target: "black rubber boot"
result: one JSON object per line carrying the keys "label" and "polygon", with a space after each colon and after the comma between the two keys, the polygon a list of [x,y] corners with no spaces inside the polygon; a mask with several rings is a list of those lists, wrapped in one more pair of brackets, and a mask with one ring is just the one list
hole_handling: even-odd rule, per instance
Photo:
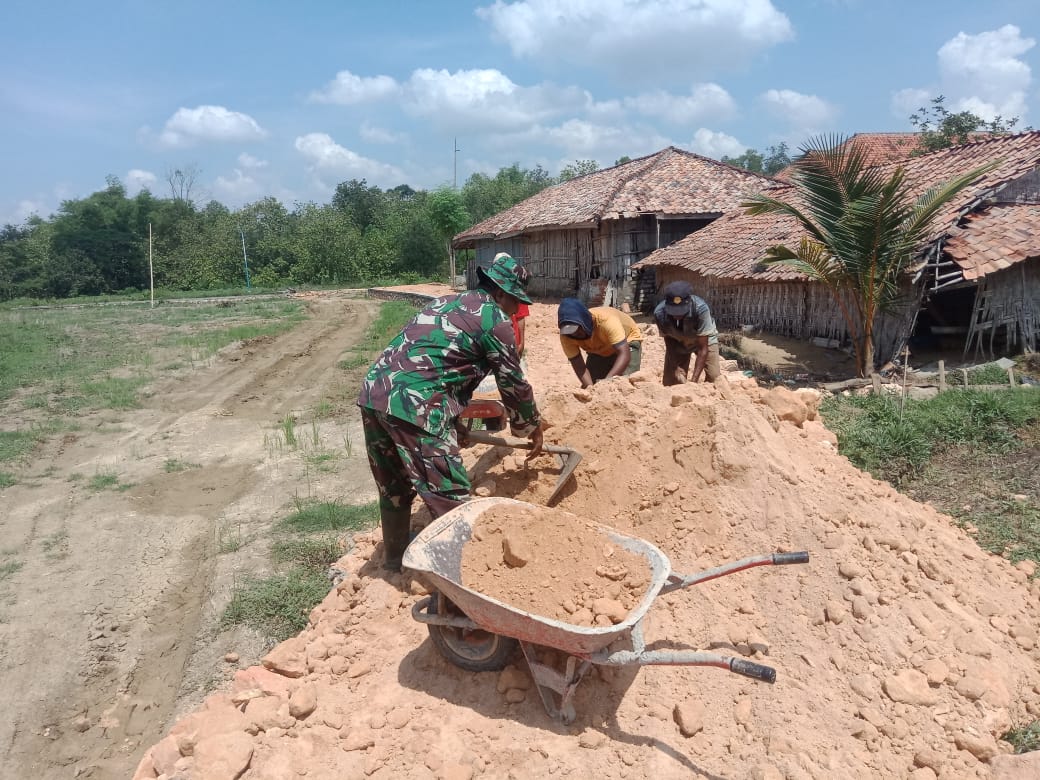
{"label": "black rubber boot", "polygon": [[383,539],[384,557],[383,568],[390,571],[401,572],[402,557],[410,541],[410,509],[396,509],[392,510],[380,509],[380,516]]}

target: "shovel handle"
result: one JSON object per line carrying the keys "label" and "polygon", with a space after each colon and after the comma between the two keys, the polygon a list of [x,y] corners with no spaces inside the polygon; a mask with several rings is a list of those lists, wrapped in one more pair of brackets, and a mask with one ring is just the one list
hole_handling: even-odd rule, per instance
{"label": "shovel handle", "polygon": [[[497,446],[503,446],[508,448],[529,450],[533,448],[533,443],[529,440],[512,437],[497,436],[488,432],[479,430],[466,432],[467,441]],[[543,444],[542,450],[549,453],[569,455],[575,451],[571,448],[548,444]]]}

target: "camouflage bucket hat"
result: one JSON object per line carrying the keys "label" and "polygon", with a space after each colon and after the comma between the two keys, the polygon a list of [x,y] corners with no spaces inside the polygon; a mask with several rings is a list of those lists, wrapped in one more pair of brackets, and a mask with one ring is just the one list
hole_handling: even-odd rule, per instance
{"label": "camouflage bucket hat", "polygon": [[478,266],[477,273],[479,278],[483,281],[493,284],[509,295],[526,304],[530,304],[531,300],[528,296],[519,277],[520,268],[515,259],[504,253],[500,253],[495,258],[491,265],[485,269]]}

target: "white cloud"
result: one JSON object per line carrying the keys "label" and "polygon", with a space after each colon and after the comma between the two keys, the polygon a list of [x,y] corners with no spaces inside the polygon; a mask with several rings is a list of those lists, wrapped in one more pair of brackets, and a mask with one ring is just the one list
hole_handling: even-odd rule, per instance
{"label": "white cloud", "polygon": [[905,121],[912,114],[923,108],[927,108],[934,95],[928,89],[914,88],[905,88],[893,93],[890,104],[893,115]]}
{"label": "white cloud", "polygon": [[405,174],[397,167],[362,156],[336,143],[327,133],[311,133],[295,138],[295,148],[308,160],[310,169],[324,182],[326,176],[333,176],[337,182],[349,178],[367,179],[369,183],[379,186],[395,186],[406,180]]}
{"label": "white cloud", "polygon": [[608,124],[593,123],[582,119],[570,119],[559,125],[551,126],[538,125],[514,134],[504,134],[494,139],[494,146],[508,157],[503,159],[504,164],[515,157],[515,149],[527,145],[549,146],[560,150],[561,164],[571,163],[576,159],[594,159],[604,167],[611,165],[613,161],[624,155],[636,157],[658,151],[662,148],[674,144],[671,140],[661,135],[654,129],[642,125]]}
{"label": "white cloud", "polygon": [[443,128],[474,131],[519,129],[556,117],[565,111],[573,111],[591,103],[591,97],[585,91],[572,87],[558,87],[547,83],[531,87],[520,87],[496,69],[462,70],[452,73],[445,70],[419,69],[414,71],[407,85],[404,107],[409,114],[425,118]]}
{"label": "white cloud", "polygon": [[124,184],[129,195],[133,195],[146,189],[154,193],[154,187],[158,181],[157,176],[149,171],[138,169],[131,169],[126,175],[124,179]]}
{"label": "white cloud", "polygon": [[312,92],[308,98],[313,102],[327,103],[339,105],[351,105],[391,98],[398,93],[400,86],[392,77],[381,75],[367,77],[357,76],[346,69],[337,73],[334,79],[322,89]]}
{"label": "white cloud", "polygon": [[818,133],[829,129],[835,118],[836,112],[832,106],[822,99],[814,95],[808,95],[787,89],[769,89],[758,98],[771,114],[787,123],[793,131],[804,134]]}
{"label": "white cloud", "polygon": [[263,189],[257,180],[240,169],[235,168],[230,176],[221,175],[216,178],[213,185],[219,199],[226,203],[243,203],[261,196]]}
{"label": "white cloud", "polygon": [[24,199],[17,202],[12,211],[0,217],[0,225],[13,225],[20,226],[33,215],[46,216],[45,211],[46,205],[42,200]]}
{"label": "white cloud", "polygon": [[233,111],[221,106],[204,105],[191,109],[181,107],[167,121],[159,138],[160,144],[171,147],[180,147],[206,141],[229,142],[237,142],[257,140],[266,136],[266,131],[249,115]]}
{"label": "white cloud", "polygon": [[406,135],[402,133],[396,133],[374,125],[366,120],[362,124],[359,129],[359,134],[362,139],[371,143],[386,144],[395,144],[405,140]]}
{"label": "white cloud", "polygon": [[689,96],[678,96],[659,90],[624,99],[624,105],[629,109],[644,115],[657,117],[676,124],[689,124],[710,119],[717,121],[732,118],[736,113],[736,103],[725,89],[714,83],[695,84]]}
{"label": "white cloud", "polygon": [[939,69],[944,88],[951,87],[943,93],[954,99],[949,108],[954,111],[968,110],[989,121],[998,115],[1008,118],[1015,116],[1023,117],[1027,108],[1026,98],[1031,82],[1031,68],[1018,57],[1034,47],[1035,39],[1023,38],[1018,27],[1008,24],[996,30],[970,35],[961,32],[938,50]]}
{"label": "white cloud", "polygon": [[720,159],[724,156],[736,157],[744,153],[748,147],[740,142],[734,137],[724,133],[710,130],[706,128],[699,128],[695,133],[690,146],[691,150],[699,154],[715,159]]}
{"label": "white cloud", "polygon": [[795,37],[790,20],[768,0],[524,0],[509,3],[498,0],[491,5],[477,9],[476,14],[490,24],[496,36],[508,45],[516,56],[543,62],[558,62],[609,70],[633,82],[643,79],[659,81],[661,72],[682,73],[685,78],[746,65],[758,52]]}
{"label": "white cloud", "polygon": [[259,170],[268,167],[268,161],[257,158],[247,153],[243,152],[236,158],[241,169],[250,170]]}

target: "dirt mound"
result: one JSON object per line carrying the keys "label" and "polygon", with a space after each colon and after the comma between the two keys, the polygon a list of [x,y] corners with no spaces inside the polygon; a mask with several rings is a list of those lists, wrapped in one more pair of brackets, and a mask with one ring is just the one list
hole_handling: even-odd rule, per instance
{"label": "dirt mound", "polygon": [[[989,777],[998,763],[1034,760],[999,756],[1010,749],[997,739],[1010,725],[1040,717],[1039,582],[1029,582],[1030,569],[985,554],[944,516],[854,469],[833,447],[833,438],[813,419],[812,398],[765,391],[744,380],[667,388],[660,386],[655,338],[648,339],[643,361],[650,371],[579,392],[553,339],[553,309],[537,306],[529,361],[552,428],[547,438],[580,449],[585,457],[559,507],[657,544],[678,573],[694,573],[750,554],[808,549],[812,560],[806,566],[757,569],[659,597],[643,622],[651,649],[698,649],[750,658],[778,669],[775,687],[704,667],[594,668],[576,692],[576,723],[563,727],[548,719],[521,660],[498,675],[463,672],[441,658],[409,611],[424,589],[406,576],[383,579],[376,537],[363,537],[341,564],[348,575],[313,612],[310,629],[272,651],[264,666],[240,671],[230,692],[212,695],[205,706],[149,752],[136,776],[204,776],[211,755],[232,755],[244,778],[321,777],[425,778],[516,777],[749,777],[764,778]],[[521,460],[500,450],[475,448],[466,454],[477,488],[539,504],[553,487],[556,467],[548,457],[525,468]]]}

